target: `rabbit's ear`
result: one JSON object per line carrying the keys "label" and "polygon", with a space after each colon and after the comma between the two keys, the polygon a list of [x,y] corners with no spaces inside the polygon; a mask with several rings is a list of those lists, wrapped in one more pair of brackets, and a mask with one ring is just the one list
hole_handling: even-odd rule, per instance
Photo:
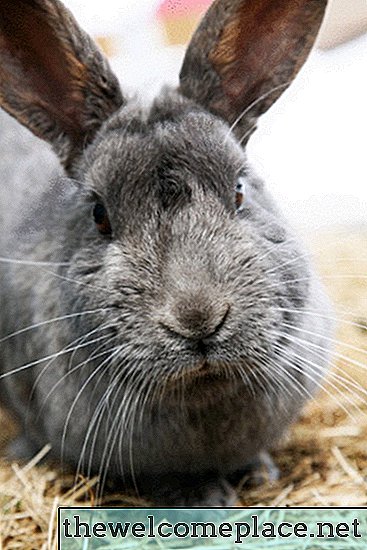
{"label": "rabbit's ear", "polygon": [[323,18],[327,0],[216,0],[210,8],[193,37],[186,54],[180,76],[180,90],[185,96],[193,99],[214,113],[219,115],[232,124],[236,124],[235,132],[245,140],[255,128],[257,118],[267,110],[290,84],[305,61],[313,45]]}
{"label": "rabbit's ear", "polygon": [[68,10],[57,0],[0,0],[0,105],[20,122],[35,134],[51,143],[66,169],[70,168],[74,159],[92,139],[104,120],[122,105],[123,100],[117,80],[111,71],[108,64],[88,35],[81,30]]}

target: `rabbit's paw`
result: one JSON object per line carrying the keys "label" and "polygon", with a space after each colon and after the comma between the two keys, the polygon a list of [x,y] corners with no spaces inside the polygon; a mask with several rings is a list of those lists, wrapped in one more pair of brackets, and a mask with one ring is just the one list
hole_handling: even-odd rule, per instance
{"label": "rabbit's paw", "polygon": [[24,435],[20,435],[9,443],[6,448],[6,457],[10,460],[24,460],[26,461],[32,459],[35,455],[37,451],[36,447],[32,445],[29,439]]}
{"label": "rabbit's paw", "polygon": [[279,470],[268,452],[261,452],[255,460],[249,464],[242,470],[233,473],[226,479],[233,485],[242,488],[252,488],[257,487],[265,483],[275,483],[279,478]]}
{"label": "rabbit's paw", "polygon": [[168,483],[161,492],[157,492],[154,496],[154,500],[156,504],[172,507],[218,507],[233,506],[237,499],[236,493],[234,489],[226,480],[219,478],[220,479],[201,480],[196,482],[194,481],[181,487],[173,487]]}

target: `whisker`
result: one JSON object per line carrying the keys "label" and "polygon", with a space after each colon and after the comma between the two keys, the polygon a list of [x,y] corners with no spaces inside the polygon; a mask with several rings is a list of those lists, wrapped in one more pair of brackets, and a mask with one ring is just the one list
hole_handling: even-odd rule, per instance
{"label": "whisker", "polygon": [[[294,336],[285,335],[280,332],[279,335],[286,338],[288,340],[295,343],[307,351],[311,349],[313,353],[322,359],[326,358],[320,352],[328,352],[323,347],[316,344]],[[337,365],[333,365],[334,370],[340,371],[343,375],[342,377],[331,370],[327,372],[328,377],[333,377],[334,379],[344,383],[351,387],[358,390],[362,394],[367,395],[367,390],[357,383],[352,379],[344,372],[342,368]],[[338,356],[338,354],[336,353],[332,355]],[[316,349],[318,352],[313,351]],[[324,370],[324,371],[326,375],[326,371]]]}
{"label": "whisker", "polygon": [[[323,314],[316,310],[303,309],[303,308],[296,309],[288,308],[276,307],[277,310],[287,313],[305,314],[314,317],[326,319],[338,323],[346,324],[350,326],[364,330],[366,329],[366,326],[360,323],[342,318],[343,317],[337,317]],[[351,313],[344,311],[340,311],[341,315],[350,315],[354,317],[355,315]]]}
{"label": "whisker", "polygon": [[[327,372],[327,378],[329,381],[330,377],[341,385],[355,397],[364,403],[366,401],[367,394],[367,390],[348,375],[342,368],[335,364],[332,364],[334,369]],[[323,349],[319,346],[314,346],[308,342],[301,339],[295,338],[294,341],[298,346],[310,352],[310,346],[323,351]],[[322,357],[321,352],[315,353],[318,357]],[[337,371],[338,373],[342,373],[342,376],[338,374],[333,371]],[[293,341],[289,336],[288,340]],[[320,369],[320,372],[326,373]]]}
{"label": "whisker", "polygon": [[[102,340],[111,337],[108,334],[102,337],[84,342],[88,337],[94,334],[113,327],[115,325],[107,324],[98,327],[79,337],[74,340],[63,348],[62,348],[61,352],[69,353],[73,353],[83,348],[88,347],[93,344]],[[33,396],[38,383],[43,375],[49,368],[58,357],[59,356],[53,358],[42,370],[38,375],[34,383],[31,391],[29,400],[31,400]]]}
{"label": "whisker", "polygon": [[65,443],[67,431],[72,414],[79,399],[83,392],[90,383],[106,364],[111,363],[113,359],[120,351],[120,347],[118,347],[115,352],[114,352],[97,367],[91,374],[83,384],[79,390],[69,410],[66,418],[62,436],[61,441],[61,456],[64,456]]}
{"label": "whisker", "polygon": [[[337,399],[335,395],[322,384],[320,380],[314,378],[308,371],[309,369],[313,373],[321,377],[320,370],[317,370],[317,366],[312,362],[292,352],[292,354],[296,359],[300,360],[303,364],[307,365],[307,369],[302,369],[297,363],[283,357],[283,361],[284,361],[288,364],[290,368],[295,370],[311,381],[314,385],[322,391],[326,393],[346,414],[349,418],[350,416],[356,422],[356,417],[347,409],[342,402]],[[341,390],[334,384],[330,382],[330,386],[342,397],[347,400],[350,405],[356,409],[360,414],[361,410],[355,405],[355,403],[345,396]],[[284,354],[285,348],[279,345],[274,345],[278,350]]]}
{"label": "whisker", "polygon": [[[32,367],[36,366],[52,359],[57,358],[67,353],[71,352],[74,348],[64,349],[55,353],[37,360],[31,362],[11,370],[4,373],[0,376],[0,380],[7,378],[13,375],[18,374]],[[85,346],[89,345],[87,343]]]}
{"label": "whisker", "polygon": [[[56,390],[67,378],[87,364],[94,360],[107,354],[111,353],[113,348],[104,351],[100,353],[95,353],[103,346],[98,346],[89,357],[85,360],[79,363],[71,369],[66,372],[54,385],[45,397],[38,414],[37,419],[41,416],[46,405],[47,401],[50,397]],[[92,343],[95,343],[105,338],[106,337],[101,338],[96,340]],[[115,338],[113,337],[105,343],[107,344]]]}
{"label": "whisker", "polygon": [[43,261],[39,261],[33,260],[35,261],[27,260],[15,259],[3,257],[0,257],[0,263],[19,265],[24,265],[36,267],[49,266],[67,267],[71,265],[70,262],[57,262]]}
{"label": "whisker", "polygon": [[[87,476],[90,477],[92,469],[94,451],[97,441],[99,432],[102,422],[104,413],[107,408],[109,399],[115,388],[119,383],[125,374],[122,370],[116,377],[114,381],[109,383],[106,390],[97,404],[94,411],[86,432],[78,463],[76,477],[77,478],[81,470],[90,437],[93,432],[93,439],[91,443],[87,468]],[[109,371],[103,370],[96,384],[99,385],[101,379],[107,375]]]}
{"label": "whisker", "polygon": [[224,143],[227,143],[229,136],[244,117],[260,102],[270,96],[275,92],[279,90],[283,89],[289,86],[292,81],[288,81],[288,82],[278,85],[269,90],[257,98],[249,105],[244,110],[236,119],[229,129],[229,130],[225,138]]}
{"label": "whisker", "polygon": [[[362,349],[355,346],[327,336],[322,334],[322,339],[335,345],[341,345],[351,350],[359,353],[367,356],[367,350]],[[312,336],[320,337],[319,333],[305,329],[282,321],[281,325],[286,328]],[[339,354],[339,356],[352,364],[361,368],[366,369],[367,365],[351,359],[346,356]]]}
{"label": "whisker", "polygon": [[[367,391],[361,386],[353,381],[349,380],[344,376],[340,376],[335,373],[331,371],[328,372],[326,368],[320,366],[309,359],[301,356],[292,350],[292,355],[301,361],[312,367],[313,367],[314,371],[318,370],[323,377],[327,373],[329,377],[329,384],[340,393],[342,393],[333,382],[330,382],[330,378],[341,384],[345,388],[349,387],[349,392],[363,401],[361,394],[367,395]],[[309,342],[301,340],[301,342],[298,341],[301,339],[295,339],[291,336],[283,334],[281,336],[290,341],[295,343],[304,349],[310,352]],[[354,393],[354,389],[357,389],[360,393],[358,394]],[[347,397],[342,394],[352,405],[352,402]],[[353,390],[350,389],[352,386]]]}
{"label": "whisker", "polygon": [[102,290],[103,292],[107,291],[105,287],[98,286],[94,284],[84,282],[76,280],[66,276],[44,269],[42,269],[44,272],[54,277],[64,281],[70,282],[79,286],[88,287],[97,290]]}
{"label": "whisker", "polygon": [[[127,385],[124,390],[124,396],[116,412],[115,418],[110,426],[110,430],[105,443],[105,447],[101,458],[99,475],[100,481],[100,494],[102,494],[108,473],[109,466],[116,443],[119,432],[122,433],[131,413],[131,402],[134,396],[136,386],[139,386],[139,382],[144,381],[145,372],[139,372],[131,373],[131,377]],[[131,472],[132,476],[133,478],[133,472]],[[121,472],[123,477],[123,472]]]}
{"label": "whisker", "polygon": [[114,308],[99,308],[91,310],[69,314],[57,317],[44,321],[27,326],[21,329],[9,334],[2,338],[0,338],[0,344],[10,339],[27,332],[53,323],[73,318],[80,317],[86,315],[90,315],[94,313],[103,312],[113,309]]}

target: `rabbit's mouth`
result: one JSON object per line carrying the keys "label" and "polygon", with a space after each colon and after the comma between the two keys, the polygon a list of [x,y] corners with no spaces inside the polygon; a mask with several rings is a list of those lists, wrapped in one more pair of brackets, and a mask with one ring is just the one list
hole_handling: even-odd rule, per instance
{"label": "rabbit's mouth", "polygon": [[194,368],[189,370],[188,374],[191,376],[200,377],[206,377],[211,376],[218,377],[219,375],[223,375],[223,370],[218,365],[214,364],[208,360],[204,360],[199,362]]}
{"label": "rabbit's mouth", "polygon": [[194,364],[182,369],[174,375],[172,381],[174,382],[179,380],[183,380],[187,382],[195,382],[200,380],[207,381],[223,380],[229,378],[228,367],[226,368],[222,365],[216,362],[213,362],[207,359],[203,359]]}

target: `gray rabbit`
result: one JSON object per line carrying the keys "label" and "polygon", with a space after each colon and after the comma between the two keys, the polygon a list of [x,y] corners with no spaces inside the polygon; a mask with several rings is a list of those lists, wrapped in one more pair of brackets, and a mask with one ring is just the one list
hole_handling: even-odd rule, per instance
{"label": "gray rabbit", "polygon": [[258,468],[267,467],[271,479],[277,475],[267,451],[272,450],[322,380],[328,366],[329,304],[305,253],[260,181],[250,174],[244,148],[260,117],[290,84],[309,54],[322,20],[327,0],[217,0],[211,6],[188,47],[177,89],[165,91],[146,109],[124,95],[107,62],[59,0],[2,0],[0,6],[0,104],[7,113],[0,113],[1,245],[0,399],[18,419],[24,433],[12,449],[25,458],[50,442],[53,458],[85,474],[100,475],[100,488],[130,489],[160,505],[216,506],[234,503],[236,484],[246,472],[254,476]]}

